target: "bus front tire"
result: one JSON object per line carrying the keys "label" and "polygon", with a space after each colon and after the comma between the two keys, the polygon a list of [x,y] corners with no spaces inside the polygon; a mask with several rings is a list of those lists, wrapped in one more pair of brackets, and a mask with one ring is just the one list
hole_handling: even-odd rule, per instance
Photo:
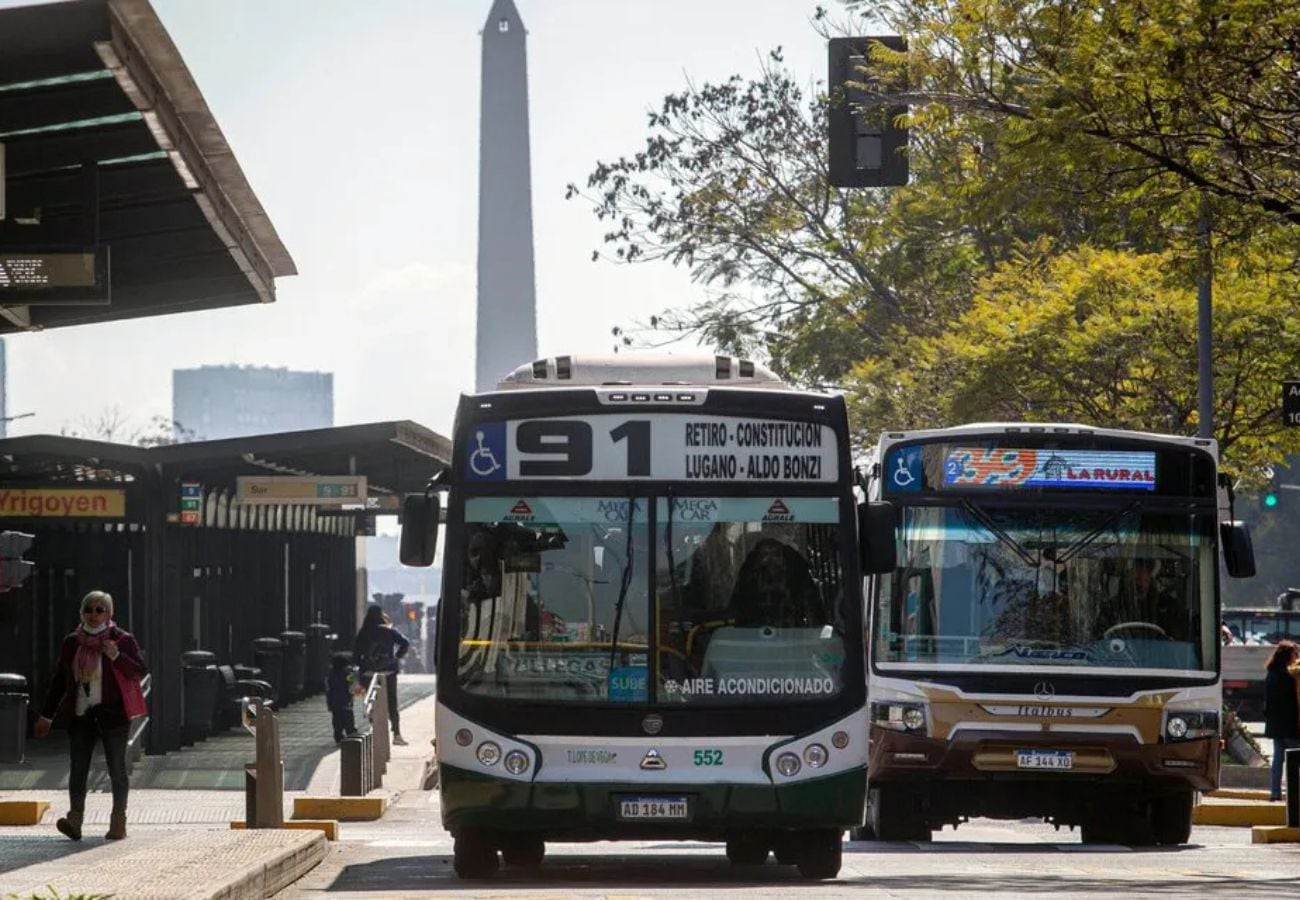
{"label": "bus front tire", "polygon": [[501,852],[505,865],[513,867],[532,869],[540,867],[545,855],[545,844],[542,838],[535,835],[521,834],[507,837],[503,842]]}
{"label": "bus front tire", "polygon": [[869,839],[892,842],[914,841],[927,842],[932,839],[932,832],[927,821],[919,815],[915,804],[910,797],[901,790],[884,786],[872,789],[868,807],[868,820],[861,829],[861,833]]}
{"label": "bus front tire", "polygon": [[489,878],[496,873],[499,866],[499,857],[497,847],[482,832],[462,832],[454,837],[453,854],[453,868],[459,878],[466,880],[479,880]]}
{"label": "bus front tire", "polygon": [[803,837],[797,861],[798,872],[805,878],[822,880],[836,878],[842,864],[842,836],[840,830],[808,832]]}
{"label": "bus front tire", "polygon": [[1159,797],[1151,800],[1151,822],[1155,842],[1164,845],[1176,845],[1189,843],[1192,828],[1193,800],[1192,791],[1184,791]]}
{"label": "bus front tire", "polygon": [[769,853],[769,848],[763,841],[751,836],[729,839],[726,844],[726,854],[728,859],[733,865],[742,866],[756,866],[765,864]]}

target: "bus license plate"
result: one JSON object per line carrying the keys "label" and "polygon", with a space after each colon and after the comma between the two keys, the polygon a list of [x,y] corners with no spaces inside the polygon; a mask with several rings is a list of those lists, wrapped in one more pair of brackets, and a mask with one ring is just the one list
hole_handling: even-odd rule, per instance
{"label": "bus license plate", "polygon": [[629,797],[620,799],[620,817],[624,819],[688,819],[688,805],[685,797]]}
{"label": "bus license plate", "polygon": [[1023,769],[1073,769],[1073,751],[1017,750],[1016,755],[1017,767]]}

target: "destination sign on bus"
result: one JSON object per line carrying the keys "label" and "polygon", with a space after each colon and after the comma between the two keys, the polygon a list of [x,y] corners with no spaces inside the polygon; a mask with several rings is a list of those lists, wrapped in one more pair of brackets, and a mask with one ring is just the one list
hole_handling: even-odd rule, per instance
{"label": "destination sign on bus", "polygon": [[991,489],[1054,488],[1154,491],[1156,487],[1156,453],[1149,451],[1107,451],[954,446],[948,445],[933,447],[942,457],[929,457],[936,462],[942,459],[942,481],[927,476],[924,455],[927,445],[895,449],[890,454],[886,475],[888,489],[897,492],[916,492],[926,487]]}
{"label": "destination sign on bus", "polygon": [[483,482],[523,479],[630,479],[743,482],[834,482],[839,475],[837,445],[834,429],[819,423],[704,415],[647,414],[638,416],[596,415],[482,423],[471,428],[462,461],[465,480]]}

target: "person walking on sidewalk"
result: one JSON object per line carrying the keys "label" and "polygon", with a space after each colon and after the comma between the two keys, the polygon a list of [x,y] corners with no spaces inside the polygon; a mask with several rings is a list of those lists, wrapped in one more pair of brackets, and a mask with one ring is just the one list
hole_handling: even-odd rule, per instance
{"label": "person walking on sidewalk", "polygon": [[1266,667],[1265,694],[1265,736],[1273,739],[1273,754],[1271,767],[1270,800],[1280,801],[1284,761],[1286,749],[1300,748],[1300,703],[1295,668],[1300,661],[1300,646],[1290,640],[1280,640],[1276,646]]}
{"label": "person walking on sidewalk", "polygon": [[393,744],[403,745],[407,743],[400,733],[400,719],[397,694],[397,675],[400,668],[400,660],[409,651],[410,641],[392,626],[379,605],[370,605],[354,643],[354,649],[364,683],[372,673],[385,676],[389,719],[393,732]]}
{"label": "person walking on sidewalk", "polygon": [[33,733],[40,739],[48,735],[53,721],[60,713],[69,712],[70,775],[69,780],[70,812],[55,823],[59,831],[74,841],[81,838],[89,770],[96,742],[102,742],[112,790],[112,808],[107,840],[125,839],[129,783],[125,760],[130,720],[147,712],[140,680],[148,670],[135,638],[112,621],[113,599],[106,591],[90,591],[81,602],[81,624],[62,642],[55,673]]}
{"label": "person walking on sidewalk", "polygon": [[331,668],[326,681],[326,691],[327,707],[331,713],[334,738],[336,743],[357,733],[353,704],[354,694],[358,688],[355,671],[348,654],[340,652],[332,655]]}

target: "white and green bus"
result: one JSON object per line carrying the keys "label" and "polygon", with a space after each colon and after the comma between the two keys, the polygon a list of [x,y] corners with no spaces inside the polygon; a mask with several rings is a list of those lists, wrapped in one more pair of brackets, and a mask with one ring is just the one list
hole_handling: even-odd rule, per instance
{"label": "white and green bus", "polygon": [[870,579],[870,781],[866,833],[881,839],[928,840],[933,830],[977,816],[1005,818],[1041,817],[1059,826],[1080,826],[1084,843],[1176,844],[1188,841],[1195,793],[1217,788],[1220,762],[1220,558],[1229,576],[1253,575],[1254,561],[1246,528],[1232,519],[1230,486],[1220,476],[1215,441],[1059,424],[979,425],[882,435],[871,480],[870,500],[895,517],[897,543],[892,571]]}
{"label": "white and green bus", "polygon": [[[522,366],[494,392],[462,397],[454,430],[452,467],[446,479],[403,505],[403,561],[430,564],[442,491],[447,491],[443,595],[438,612],[439,684],[436,721],[443,823],[455,838],[454,867],[462,878],[486,878],[500,865],[540,865],[546,842],[627,839],[720,841],[733,864],[762,864],[770,854],[811,878],[835,877],[840,867],[842,834],[863,821],[867,761],[862,573],[845,406],[841,398],[792,390],[760,365],[726,356],[702,360],[558,357]],[[881,532],[892,549],[892,521]]]}

